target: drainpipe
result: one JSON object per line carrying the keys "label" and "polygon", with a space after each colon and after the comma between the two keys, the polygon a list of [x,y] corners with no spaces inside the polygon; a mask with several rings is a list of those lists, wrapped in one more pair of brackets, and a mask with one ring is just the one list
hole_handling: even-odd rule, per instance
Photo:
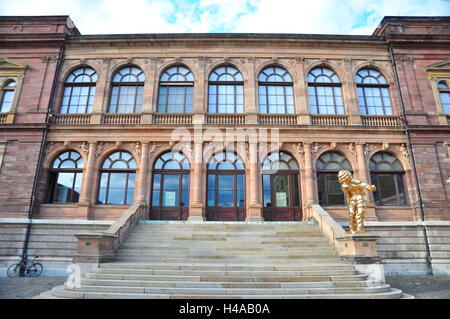
{"label": "drainpipe", "polygon": [[[41,143],[40,148],[33,184],[28,214],[28,221],[26,234],[21,259],[21,265],[23,265],[23,262],[27,263],[27,254],[29,243],[30,236],[31,232],[32,222],[33,213],[35,205],[37,185],[39,180],[39,173],[41,169],[44,156],[44,152],[49,128],[50,120],[50,114],[51,114],[54,97],[55,94],[57,81],[59,77],[60,67],[62,63],[65,49],[64,44],[60,47],[60,51],[58,59],[54,77],[46,115],[45,126]],[[23,269],[21,269],[20,274],[21,277],[24,276]]]}
{"label": "drainpipe", "polygon": [[421,226],[425,244],[426,254],[427,274],[431,276],[433,275],[433,272],[431,262],[431,257],[429,243],[428,239],[427,230],[423,223],[425,220],[422,197],[419,184],[418,177],[416,169],[414,153],[411,142],[410,137],[403,99],[399,80],[398,76],[396,63],[394,57],[393,51],[389,42],[388,45],[389,51],[393,67],[395,79],[397,85],[401,108],[402,116],[404,125],[408,148],[410,152],[411,156],[411,160],[416,189],[418,196],[419,205],[419,209],[421,217],[422,224]]}

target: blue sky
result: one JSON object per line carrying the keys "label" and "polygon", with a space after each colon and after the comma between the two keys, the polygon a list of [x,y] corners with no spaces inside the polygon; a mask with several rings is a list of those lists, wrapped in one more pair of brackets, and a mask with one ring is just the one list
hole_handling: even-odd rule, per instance
{"label": "blue sky", "polygon": [[450,0],[125,0],[24,0],[12,1],[2,0],[0,15],[69,15],[82,34],[150,33],[221,32],[246,33],[304,33],[327,34],[371,34],[385,15],[422,16],[450,16]]}

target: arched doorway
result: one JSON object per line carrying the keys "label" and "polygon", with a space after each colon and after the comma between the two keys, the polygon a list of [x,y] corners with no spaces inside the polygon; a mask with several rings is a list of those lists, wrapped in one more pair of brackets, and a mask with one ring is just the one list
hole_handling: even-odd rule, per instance
{"label": "arched doorway", "polygon": [[267,156],[262,165],[262,180],[263,202],[263,215],[265,221],[302,221],[302,211],[300,195],[299,170],[297,162],[290,154],[283,152],[275,152]]}
{"label": "arched doorway", "polygon": [[180,152],[174,152],[170,151],[161,155],[155,162],[153,170],[152,191],[152,195],[150,211],[150,219],[155,220],[187,220],[189,207],[189,181],[190,165],[185,155]]}
{"label": "arched doorway", "polygon": [[212,157],[208,164],[207,171],[207,201],[206,220],[211,221],[245,221],[246,214],[245,209],[245,174],[244,165],[241,159],[234,153],[224,151],[216,154]]}

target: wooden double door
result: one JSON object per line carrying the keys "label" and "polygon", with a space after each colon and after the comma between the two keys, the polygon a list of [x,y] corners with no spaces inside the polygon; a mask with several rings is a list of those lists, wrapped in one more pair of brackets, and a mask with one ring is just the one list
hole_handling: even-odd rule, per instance
{"label": "wooden double door", "polygon": [[263,208],[263,216],[265,221],[302,221],[302,212],[300,192],[300,187],[298,171],[280,171],[275,174],[262,174]]}

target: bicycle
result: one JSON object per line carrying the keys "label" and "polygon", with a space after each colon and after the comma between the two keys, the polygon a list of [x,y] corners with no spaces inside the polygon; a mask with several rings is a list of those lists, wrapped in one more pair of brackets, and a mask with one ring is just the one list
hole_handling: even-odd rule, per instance
{"label": "bicycle", "polygon": [[35,256],[35,257],[32,261],[28,262],[27,257],[25,257],[18,263],[11,265],[7,270],[7,276],[10,278],[14,278],[20,276],[26,276],[35,277],[39,276],[42,272],[43,271],[43,267],[41,263],[36,262],[36,259],[40,258],[39,257],[39,256]]}

